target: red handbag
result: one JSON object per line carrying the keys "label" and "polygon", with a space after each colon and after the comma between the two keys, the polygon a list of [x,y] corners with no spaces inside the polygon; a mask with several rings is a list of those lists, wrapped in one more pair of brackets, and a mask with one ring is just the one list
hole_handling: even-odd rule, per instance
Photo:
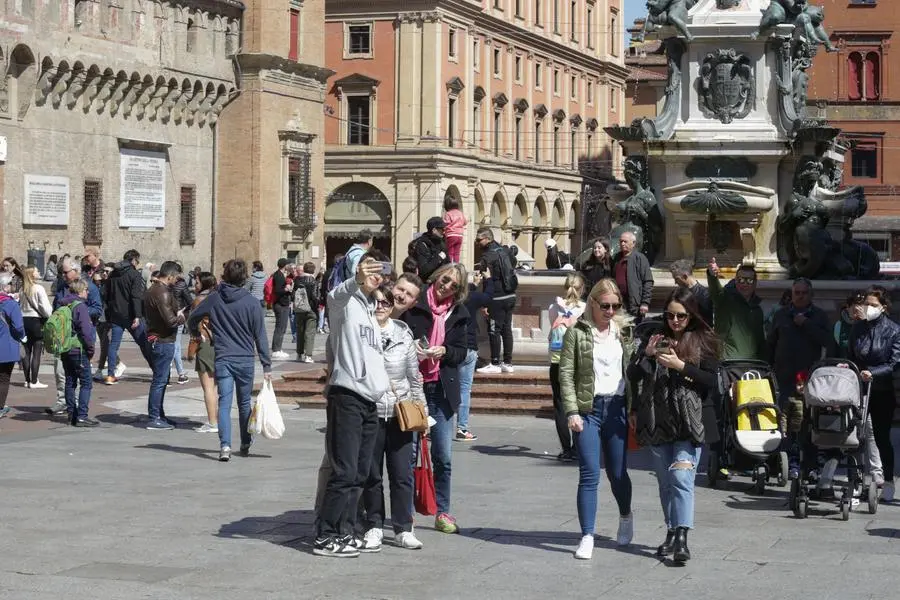
{"label": "red handbag", "polygon": [[414,482],[415,486],[414,497],[414,505],[416,512],[423,515],[430,516],[436,515],[437,509],[433,471],[427,438],[423,435],[419,435],[418,461],[414,471]]}

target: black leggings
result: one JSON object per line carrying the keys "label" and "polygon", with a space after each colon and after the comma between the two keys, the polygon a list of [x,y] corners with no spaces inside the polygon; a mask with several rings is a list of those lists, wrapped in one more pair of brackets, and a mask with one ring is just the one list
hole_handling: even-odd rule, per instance
{"label": "black leggings", "polygon": [[560,443],[563,452],[570,452],[574,449],[572,433],[568,427],[568,419],[563,408],[559,378],[559,363],[550,364],[549,374],[553,397],[554,413],[556,428]]}
{"label": "black leggings", "polygon": [[38,339],[34,340],[30,338],[23,346],[24,352],[24,356],[21,361],[21,367],[24,373],[25,381],[30,384],[38,382],[38,376],[43,350],[43,344],[42,339]]}
{"label": "black leggings", "polygon": [[4,408],[6,405],[12,372],[16,363],[11,362],[9,363],[0,363],[0,409]]}
{"label": "black leggings", "polygon": [[892,481],[894,474],[894,450],[891,440],[891,432],[895,408],[895,400],[893,388],[885,390],[872,390],[870,400],[870,409],[874,438],[882,460],[884,476],[886,481]]}

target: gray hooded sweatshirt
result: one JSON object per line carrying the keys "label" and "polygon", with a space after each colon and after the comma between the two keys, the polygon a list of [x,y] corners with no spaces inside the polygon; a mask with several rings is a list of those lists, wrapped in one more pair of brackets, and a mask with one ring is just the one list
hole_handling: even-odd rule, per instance
{"label": "gray hooded sweatshirt", "polygon": [[374,315],[375,302],[364,294],[355,280],[351,278],[332,289],[328,296],[329,321],[331,329],[326,350],[330,376],[328,385],[341,387],[357,394],[366,400],[376,404],[391,387],[385,366],[380,329]]}

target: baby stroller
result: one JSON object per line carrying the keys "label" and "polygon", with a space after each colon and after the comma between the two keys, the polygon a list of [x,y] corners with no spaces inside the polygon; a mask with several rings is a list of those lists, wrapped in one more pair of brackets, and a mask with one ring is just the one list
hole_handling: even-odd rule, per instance
{"label": "baby stroller", "polygon": [[774,473],[778,487],[787,486],[789,465],[787,453],[781,450],[783,435],[779,427],[781,412],[775,401],[777,397],[777,387],[771,367],[765,362],[754,360],[727,360],[722,362],[719,374],[719,404],[722,412],[720,420],[723,424],[721,456],[714,451],[710,451],[707,476],[710,487],[716,487],[723,478],[719,470],[724,467],[734,474],[749,473],[758,494],[763,494]]}
{"label": "baby stroller", "polygon": [[865,428],[868,417],[870,384],[864,390],[858,366],[844,359],[826,359],[813,365],[804,393],[804,416],[801,434],[804,443],[801,448],[801,469],[798,478],[792,481],[790,496],[790,506],[795,516],[802,519],[807,517],[811,497],[817,495],[818,487],[811,464],[817,464],[818,451],[825,450],[837,454],[838,467],[845,467],[847,474],[846,484],[842,485],[839,503],[842,519],[849,520],[852,504],[853,492],[861,487],[867,492],[868,509],[870,514],[876,514],[878,502],[877,484],[864,468],[858,455],[866,443]]}

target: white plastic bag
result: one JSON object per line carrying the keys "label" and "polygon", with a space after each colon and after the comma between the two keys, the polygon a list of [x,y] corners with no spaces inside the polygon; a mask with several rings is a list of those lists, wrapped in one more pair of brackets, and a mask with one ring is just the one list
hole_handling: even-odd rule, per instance
{"label": "white plastic bag", "polygon": [[252,412],[249,425],[250,434],[261,435],[268,439],[276,440],[281,438],[285,430],[285,426],[279,408],[271,381],[264,380],[263,385],[256,399]]}

